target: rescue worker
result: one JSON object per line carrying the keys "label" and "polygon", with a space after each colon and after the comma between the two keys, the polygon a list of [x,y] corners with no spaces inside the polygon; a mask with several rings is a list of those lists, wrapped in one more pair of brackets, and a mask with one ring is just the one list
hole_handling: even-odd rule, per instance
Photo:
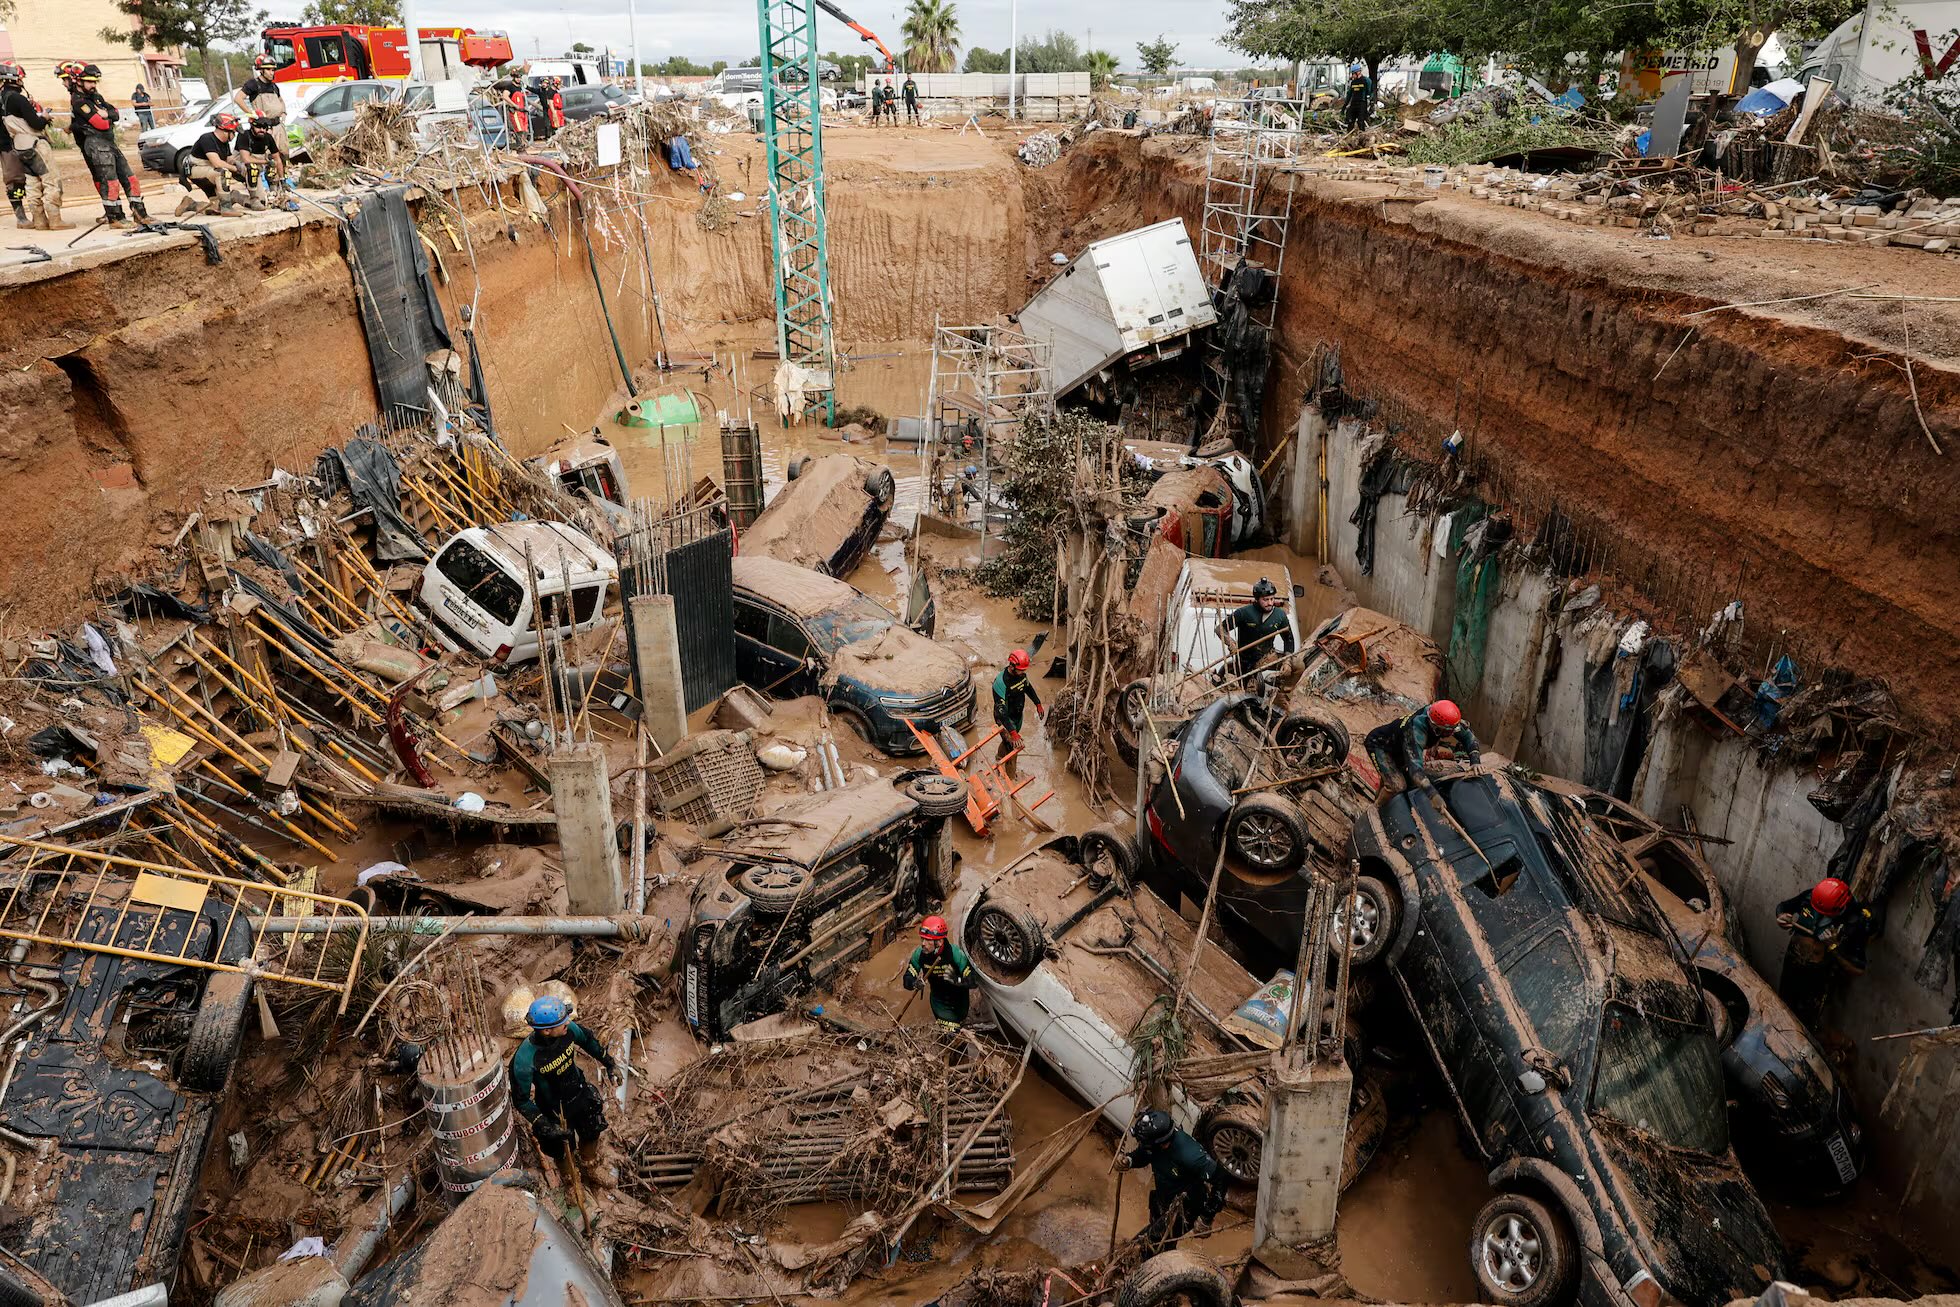
{"label": "rescue worker", "polygon": [[540,128],[539,140],[550,139],[566,125],[561,81],[554,77],[547,77],[540,83],[538,91],[543,108],[543,122]]}
{"label": "rescue worker", "polygon": [[498,99],[504,115],[507,132],[507,148],[521,152],[530,146],[530,116],[524,87],[513,77],[505,75],[493,83],[491,89]]}
{"label": "rescue worker", "polygon": [[[1032,682],[1030,674],[1031,658],[1025,650],[1016,648],[1009,653],[1005,665],[997,675],[992,686],[992,702],[993,720],[1002,732],[997,754],[1003,756],[1019,750],[1022,744],[1022,728],[1026,704],[1032,700],[1038,716],[1045,718],[1045,708]],[[1017,772],[1016,762],[1010,758],[1008,764],[1009,774]]]}
{"label": "rescue worker", "polygon": [[932,915],[920,924],[920,943],[909,957],[903,977],[904,989],[913,992],[925,986],[933,1016],[943,1027],[956,1028],[964,1024],[969,1011],[971,992],[979,983],[967,954],[948,939],[948,925],[943,917]]}
{"label": "rescue worker", "polygon": [[[270,193],[279,161],[276,142],[283,129],[277,122],[261,117],[253,117],[246,123],[234,145],[235,155],[243,169],[246,185],[254,200],[258,202],[261,182]],[[289,211],[298,211],[298,199],[286,198],[282,206]]]}
{"label": "rescue worker", "polygon": [[1359,60],[1350,65],[1343,111],[1345,129],[1351,131],[1363,128],[1371,115],[1372,87],[1364,66]]}
{"label": "rescue worker", "polygon": [[71,96],[71,130],[103,204],[103,221],[116,228],[128,225],[121,198],[126,190],[136,222],[146,225],[150,220],[139,185],[113,135],[120,111],[99,92],[101,69],[95,64],[72,63],[60,66]]}
{"label": "rescue worker", "polygon": [[1856,900],[1845,880],[1827,876],[1809,890],[1776,904],[1776,923],[1792,933],[1777,990],[1800,1019],[1813,1029],[1819,1025],[1832,978],[1840,973],[1851,976],[1863,975],[1867,967],[1867,943],[1878,927],[1871,905]]}
{"label": "rescue worker", "polygon": [[915,125],[920,123],[919,99],[917,83],[909,72],[902,87],[902,92],[908,123]]}
{"label": "rescue worker", "polygon": [[18,63],[10,63],[0,87],[0,124],[8,135],[8,143],[22,171],[22,210],[26,216],[21,226],[35,230],[69,230],[74,226],[62,219],[62,184],[54,166],[48,133],[52,123],[40,105],[24,92],[25,71]]}
{"label": "rescue worker", "polygon": [[267,132],[276,150],[278,161],[273,168],[273,177],[290,188],[296,187],[296,165],[291,164],[291,148],[285,125],[286,108],[284,100],[274,79],[278,64],[270,55],[261,54],[253,60],[254,76],[243,83],[233,97],[245,112],[239,117],[264,120],[268,123]]}
{"label": "rescue worker", "polygon": [[1412,788],[1430,788],[1425,759],[1455,757],[1475,766],[1481,764],[1480,750],[1473,733],[1463,722],[1460,708],[1451,700],[1439,700],[1394,722],[1378,726],[1364,738],[1364,746],[1382,777],[1382,798]]}
{"label": "rescue worker", "polygon": [[234,142],[240,129],[239,119],[231,113],[218,113],[211,119],[211,129],[199,137],[184,162],[180,180],[188,193],[175,211],[178,217],[200,212],[231,213],[235,205],[242,202],[255,209],[263,207],[243,184],[244,172],[241,163],[233,157]]}
{"label": "rescue worker", "polygon": [[1293,652],[1296,646],[1290,619],[1284,607],[1284,599],[1269,578],[1261,577],[1253,586],[1253,600],[1233,611],[1220,621],[1218,628],[1221,637],[1235,654],[1235,677],[1247,682],[1267,660],[1279,654]]}
{"label": "rescue worker", "polygon": [[881,87],[880,93],[883,110],[890,126],[897,126],[896,91],[888,77]]}
{"label": "rescue worker", "polygon": [[1138,1147],[1118,1158],[1119,1169],[1130,1170],[1147,1164],[1153,1172],[1153,1186],[1149,1200],[1150,1222],[1145,1232],[1147,1243],[1154,1246],[1173,1244],[1200,1222],[1210,1222],[1225,1206],[1228,1178],[1216,1159],[1190,1134],[1176,1126],[1167,1112],[1148,1108],[1137,1115],[1131,1131]]}
{"label": "rescue worker", "polygon": [[154,113],[152,109],[152,97],[145,84],[137,83],[132,92],[132,107],[139,124],[139,130],[149,130],[155,127]]}
{"label": "rescue worker", "polygon": [[541,1151],[562,1164],[568,1139],[575,1141],[584,1160],[591,1160],[606,1125],[602,1099],[576,1065],[575,1051],[582,1049],[598,1064],[603,1079],[615,1076],[615,1064],[598,1039],[572,1019],[565,1000],[549,995],[535,999],[526,1013],[531,1032],[512,1055],[510,1066],[511,1093],[517,1110],[528,1120]]}
{"label": "rescue worker", "polygon": [[[8,202],[16,219],[17,228],[28,229],[31,221],[25,206],[26,190],[26,173],[20,158],[12,147],[11,136],[0,134],[0,185],[4,186]],[[24,70],[9,62],[0,62],[0,101],[24,80]]]}

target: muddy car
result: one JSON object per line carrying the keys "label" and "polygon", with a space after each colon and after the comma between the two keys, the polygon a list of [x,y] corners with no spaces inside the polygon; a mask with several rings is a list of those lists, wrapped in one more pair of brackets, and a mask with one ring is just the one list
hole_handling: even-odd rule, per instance
{"label": "muddy car", "polygon": [[[973,960],[995,1018],[1034,1048],[1063,1081],[1119,1131],[1127,1129],[1136,1112],[1134,1052],[1129,1037],[1162,996],[1175,989],[1175,975],[1192,955],[1193,927],[1154,893],[1132,883],[1137,855],[1129,838],[1110,826],[1055,839],[995,880],[967,873],[947,910],[949,924]],[[1200,951],[1187,995],[1187,1057],[1199,1058],[1279,1047],[1284,1029],[1247,1019],[1241,1007],[1261,988],[1258,981],[1221,948]],[[1236,1183],[1252,1186],[1258,1178],[1265,1126],[1265,1076],[1258,1072],[1200,1102],[1174,1087],[1171,1111],[1217,1158]],[[1357,1073],[1343,1163],[1342,1186],[1351,1183],[1377,1152],[1387,1125],[1386,1099],[1374,1077]]]}
{"label": "muddy car", "polygon": [[1194,538],[1188,535],[1183,542],[1188,552],[1218,557],[1251,544],[1264,529],[1266,496],[1256,465],[1227,439],[1209,442],[1193,451],[1183,443],[1140,440],[1125,441],[1124,452],[1145,472],[1161,480],[1201,470],[1212,475],[1185,477],[1177,488],[1145,498],[1148,504],[1195,510],[1204,518],[1205,531]]}
{"label": "muddy car", "polygon": [[[94,1303],[173,1279],[226,1084],[242,1039],[252,983],[243,974],[70,949],[53,970],[25,969],[31,1005],[0,1115],[0,1124],[20,1138],[51,1141],[52,1175],[26,1199],[18,1188],[12,1200],[28,1209],[9,1241],[18,1259],[76,1303]],[[91,907],[72,937],[92,947],[153,951],[209,963],[238,964],[252,953],[252,935],[213,894],[194,914],[140,898],[149,881],[118,891],[129,898]]]}
{"label": "muddy car", "polygon": [[965,811],[965,784],[932,773],[897,781],[878,780],[791,800],[765,816],[745,821],[720,838],[696,885],[683,946],[683,1008],[689,1025],[702,1038],[719,1042],[735,1027],[785,1008],[790,1000],[862,960],[922,910],[921,883],[947,818]]}
{"label": "muddy car", "polygon": [[[959,654],[904,624],[874,600],[846,582],[787,562],[744,556],[733,560],[735,646],[738,677],[760,690],[784,697],[821,693],[833,714],[850,723],[864,739],[889,754],[908,754],[922,751],[907,722],[932,735],[940,726],[965,727],[974,719],[976,695],[966,663]],[[920,625],[929,632],[935,614],[929,602]]]}
{"label": "muddy car", "polygon": [[740,539],[740,550],[746,556],[771,558],[839,577],[848,576],[876,540],[887,519],[896,495],[896,482],[889,469],[853,455],[835,454],[795,460],[788,468],[789,480]]}
{"label": "muddy car", "polygon": [[1587,809],[1636,864],[1709,1000],[1731,1099],[1731,1120],[1738,1154],[1758,1181],[1815,1198],[1836,1193],[1856,1182],[1865,1160],[1862,1131],[1852,1115],[1849,1100],[1814,1036],[1743,956],[1720,885],[1689,834],[1668,828],[1620,800],[1592,791],[1578,792]]}
{"label": "muddy car", "polygon": [[1422,795],[1396,794],[1355,824],[1351,851],[1382,917],[1374,961],[1388,964],[1450,1090],[1497,1193],[1475,1217],[1468,1239],[1472,1263],[1487,1298],[1503,1307],[1536,1307],[1576,1300],[1592,1307],[1650,1307],[1668,1301],[1699,1307],[1752,1296],[1785,1272],[1781,1242],[1731,1150],[1720,1052],[1708,1010],[1666,923],[1620,851],[1576,801],[1483,767],[1437,775],[1444,815]]}

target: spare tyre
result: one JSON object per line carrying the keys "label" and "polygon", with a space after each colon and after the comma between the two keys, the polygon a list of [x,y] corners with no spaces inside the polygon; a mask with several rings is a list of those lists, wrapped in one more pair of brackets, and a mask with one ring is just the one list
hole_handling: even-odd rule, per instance
{"label": "spare tyre", "polygon": [[1297,872],[1307,859],[1310,841],[1306,820],[1295,804],[1278,794],[1262,793],[1245,796],[1232,808],[1224,830],[1229,855],[1239,863],[1238,871],[1255,879],[1277,878]]}
{"label": "spare tyre", "polygon": [[210,975],[195,1014],[182,1055],[178,1080],[182,1088],[194,1092],[222,1092],[240,1048],[251,994],[252,979],[237,972],[217,972]]}
{"label": "spare tyre", "polygon": [[927,774],[914,777],[905,784],[904,795],[915,803],[922,815],[935,818],[946,818],[960,815],[965,812],[968,800],[968,785],[964,780],[937,774]]}
{"label": "spare tyre", "polygon": [[1009,984],[1017,984],[1031,974],[1041,962],[1044,950],[1044,934],[1041,922],[1009,898],[991,897],[976,905],[968,914],[963,932],[967,953],[980,963],[989,976]]}
{"label": "spare tyre", "polygon": [[1111,823],[1093,828],[1080,837],[1078,849],[1079,860],[1086,871],[1096,875],[1103,866],[1123,887],[1134,884],[1139,862],[1139,854],[1134,836]]}
{"label": "spare tyre", "polygon": [[746,866],[736,877],[736,887],[750,899],[758,911],[774,915],[786,914],[811,894],[811,875],[805,868],[791,863],[770,862]]}
{"label": "spare tyre", "polygon": [[1116,1307],[1168,1307],[1181,1301],[1193,1307],[1232,1307],[1234,1297],[1230,1281],[1216,1263],[1197,1253],[1173,1249],[1149,1258],[1128,1275],[1119,1287],[1116,1298]]}
{"label": "spare tyre", "polygon": [[809,456],[797,456],[789,461],[786,467],[786,480],[791,481],[797,480],[808,467],[812,460]]}

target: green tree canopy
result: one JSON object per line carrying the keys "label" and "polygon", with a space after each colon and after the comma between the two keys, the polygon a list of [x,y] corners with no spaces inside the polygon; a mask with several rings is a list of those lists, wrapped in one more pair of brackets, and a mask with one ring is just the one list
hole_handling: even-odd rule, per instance
{"label": "green tree canopy", "polygon": [[904,54],[906,68],[916,72],[952,72],[957,68],[960,28],[955,5],[949,0],[911,0],[901,27],[901,35],[906,43]]}
{"label": "green tree canopy", "polygon": [[213,43],[237,43],[255,39],[267,16],[265,11],[252,8],[250,0],[116,0],[116,10],[135,20],[129,29],[103,28],[99,34],[102,40],[127,45],[135,50],[181,47],[196,51],[207,64]]}
{"label": "green tree canopy", "polygon": [[403,25],[400,0],[314,0],[304,10],[303,17],[308,24],[342,24],[390,27]]}
{"label": "green tree canopy", "polygon": [[1020,73],[1048,73],[1085,70],[1086,61],[1080,45],[1072,35],[1055,29],[1051,29],[1039,39],[1032,36],[1023,37],[1017,45],[1015,55],[1015,72]]}
{"label": "green tree canopy", "polygon": [[972,73],[1006,73],[1008,65],[1008,59],[1005,51],[994,51],[978,46],[968,47],[962,71]]}
{"label": "green tree canopy", "polygon": [[1106,88],[1119,63],[1118,58],[1109,52],[1097,50],[1088,53],[1086,63],[1091,76],[1091,86],[1094,91]]}
{"label": "green tree canopy", "polygon": [[1177,46],[1160,34],[1155,41],[1138,43],[1137,47],[1140,61],[1145,71],[1153,76],[1166,76],[1176,63]]}

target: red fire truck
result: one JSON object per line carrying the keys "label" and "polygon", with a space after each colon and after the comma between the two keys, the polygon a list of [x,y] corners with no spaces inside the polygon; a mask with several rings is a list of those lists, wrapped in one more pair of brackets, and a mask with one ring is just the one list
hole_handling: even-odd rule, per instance
{"label": "red fire truck", "polygon": [[[341,24],[308,25],[284,23],[262,29],[262,50],[278,63],[273,80],[282,84],[312,84],[361,79],[406,79],[411,71],[405,29]],[[465,28],[418,28],[426,79],[433,81],[465,76],[465,68],[490,69],[511,61],[513,54],[507,33],[499,31],[478,32]]]}

